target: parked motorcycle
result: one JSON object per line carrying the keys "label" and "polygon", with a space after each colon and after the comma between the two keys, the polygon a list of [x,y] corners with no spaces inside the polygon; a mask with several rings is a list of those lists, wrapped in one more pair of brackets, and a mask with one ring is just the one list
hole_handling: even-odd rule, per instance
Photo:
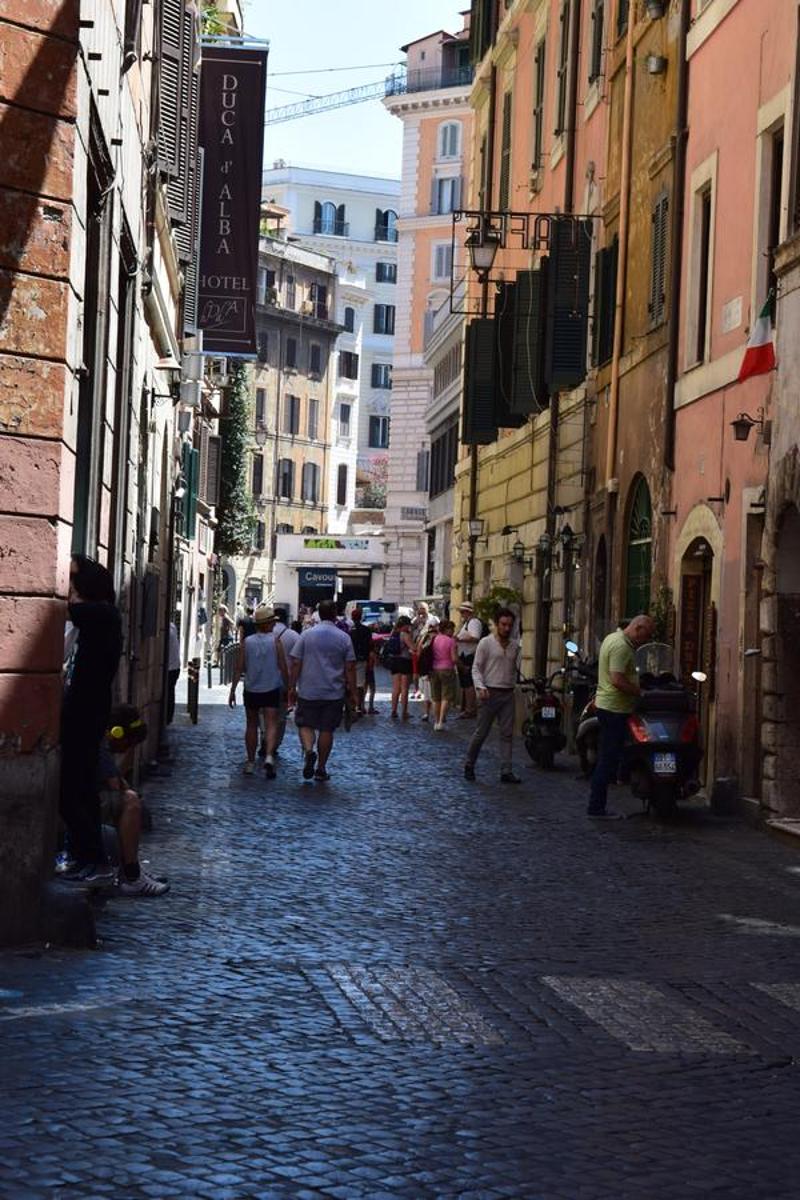
{"label": "parked motorcycle", "polygon": [[[649,643],[636,651],[636,665],[642,692],[635,711],[629,718],[621,775],[630,785],[632,792],[663,818],[673,815],[679,802],[699,790],[698,775],[702,752],[700,723],[697,714],[698,698],[674,673],[674,648],[660,643]],[[590,775],[598,758],[599,727],[593,698],[582,712],[577,738],[580,761],[585,774]],[[707,679],[704,672],[694,671],[691,676],[699,686]]]}
{"label": "parked motorcycle", "polygon": [[555,756],[566,744],[566,737],[563,731],[563,704],[561,696],[554,690],[554,680],[564,677],[565,671],[562,667],[546,679],[542,678],[523,680],[521,690],[525,693],[528,710],[522,729],[526,749],[533,761],[543,769],[553,769]]}

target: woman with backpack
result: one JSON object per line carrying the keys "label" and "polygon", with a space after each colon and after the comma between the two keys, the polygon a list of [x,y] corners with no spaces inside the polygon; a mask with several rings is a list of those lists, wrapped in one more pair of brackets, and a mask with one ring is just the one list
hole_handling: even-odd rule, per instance
{"label": "woman with backpack", "polygon": [[397,621],[387,643],[386,650],[392,681],[391,718],[398,719],[398,706],[402,706],[402,720],[409,720],[408,704],[410,679],[412,675],[412,656],[415,648],[411,628],[412,622],[408,616],[400,616]]}

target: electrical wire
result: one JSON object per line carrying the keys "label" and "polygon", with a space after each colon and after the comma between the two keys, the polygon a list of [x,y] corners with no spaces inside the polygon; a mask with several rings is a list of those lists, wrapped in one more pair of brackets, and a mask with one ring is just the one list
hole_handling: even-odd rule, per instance
{"label": "electrical wire", "polygon": [[270,72],[271,78],[325,73],[364,70],[369,69],[403,65],[402,61],[393,61],[395,62],[364,64],[353,66],[299,70],[275,72]]}

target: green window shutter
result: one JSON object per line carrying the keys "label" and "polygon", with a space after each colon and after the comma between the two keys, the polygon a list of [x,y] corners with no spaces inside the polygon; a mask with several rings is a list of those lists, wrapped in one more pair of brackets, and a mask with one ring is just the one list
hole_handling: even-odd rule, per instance
{"label": "green window shutter", "polygon": [[512,93],[509,89],[504,95],[503,102],[502,125],[501,158],[498,203],[500,210],[506,210],[509,206],[511,159],[512,109]]}
{"label": "green window shutter", "polygon": [[586,378],[590,263],[592,240],[591,222],[574,222],[566,218],[556,220],[553,227],[548,278],[548,294],[545,357],[545,379],[551,391],[571,388],[581,383]]}
{"label": "green window shutter", "polygon": [[491,319],[475,319],[466,326],[464,385],[462,425],[462,443],[466,445],[489,444],[497,439],[497,427],[495,421],[494,380],[495,358],[495,324]]}
{"label": "green window shutter", "polygon": [[666,297],[665,288],[666,282],[669,200],[665,192],[655,202],[651,218],[651,264],[650,293],[648,307],[652,326],[660,325],[665,320]]}
{"label": "green window shutter", "polygon": [[545,313],[548,288],[548,259],[544,257],[538,270],[517,272],[516,280],[514,349],[513,354],[513,378],[510,405],[511,413],[530,415],[538,413],[547,407],[549,397],[544,377]]}
{"label": "green window shutter", "polygon": [[626,559],[625,620],[629,620],[640,613],[648,611],[651,598],[652,534],[652,509],[649,489],[646,481],[641,475],[636,484],[629,517]]}
{"label": "green window shutter", "polygon": [[188,469],[186,494],[184,498],[184,536],[189,540],[193,540],[195,536],[197,498],[198,498],[200,455],[198,449],[188,448],[187,464]]}
{"label": "green window shutter", "polygon": [[495,380],[495,422],[499,428],[518,428],[525,424],[526,416],[513,408],[514,383],[514,346],[516,330],[516,284],[510,283],[499,284],[495,307],[496,361]]}

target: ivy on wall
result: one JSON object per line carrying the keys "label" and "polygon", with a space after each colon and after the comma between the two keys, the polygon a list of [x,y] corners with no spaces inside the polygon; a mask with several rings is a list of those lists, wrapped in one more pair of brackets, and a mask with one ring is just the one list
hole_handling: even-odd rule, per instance
{"label": "ivy on wall", "polygon": [[253,540],[255,517],[249,486],[249,448],[250,404],[247,369],[243,362],[238,361],[232,366],[225,413],[221,420],[222,450],[218,527],[216,533],[216,549],[219,554],[228,556],[249,554]]}

